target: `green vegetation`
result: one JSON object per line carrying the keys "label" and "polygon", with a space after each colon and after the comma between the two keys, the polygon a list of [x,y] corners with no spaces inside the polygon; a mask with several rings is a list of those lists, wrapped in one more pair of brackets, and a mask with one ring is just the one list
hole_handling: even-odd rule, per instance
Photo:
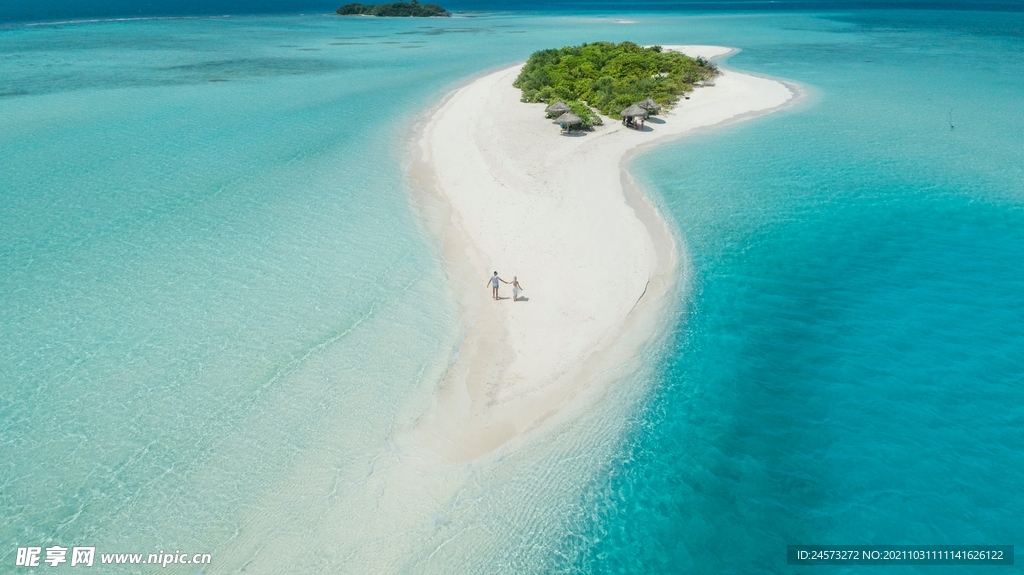
{"label": "green vegetation", "polygon": [[[573,113],[579,117],[582,121],[581,127],[585,130],[592,130],[594,126],[603,124],[601,117],[585,104],[578,101],[568,101],[564,102],[571,107]],[[553,119],[562,114],[548,114],[549,118]]]}
{"label": "green vegetation", "polygon": [[619,43],[599,42],[571,47],[538,51],[531,56],[513,85],[522,90],[522,101],[552,103],[560,99],[573,108],[574,112],[586,121],[585,113],[597,117],[588,107],[595,108],[605,115],[617,118],[622,110],[649,97],[664,107],[669,107],[696,82],[711,79],[719,74],[717,68],[702,58],[694,59],[678,52],[663,52],[660,46],[645,48],[631,42]]}
{"label": "green vegetation", "polygon": [[437,4],[426,4],[420,5],[417,0],[411,0],[411,2],[399,2],[377,5],[349,4],[339,7],[336,12],[340,15],[366,15],[386,17],[448,17],[452,14]]}

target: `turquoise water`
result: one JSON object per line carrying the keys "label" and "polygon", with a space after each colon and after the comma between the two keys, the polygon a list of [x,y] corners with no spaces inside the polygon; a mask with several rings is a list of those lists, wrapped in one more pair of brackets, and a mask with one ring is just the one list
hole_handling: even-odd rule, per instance
{"label": "turquoise water", "polygon": [[[597,39],[726,44],[745,49],[729,65],[802,82],[808,93],[801,106],[752,122],[695,136],[637,159],[635,171],[675,221],[692,264],[689,299],[667,350],[653,359],[648,398],[633,412],[626,436],[601,438],[614,452],[589,477],[575,476],[560,462],[492,489],[477,479],[481,499],[529,494],[558,516],[534,520],[494,517],[483,524],[436,520],[441,536],[483,526],[512,548],[480,550],[480,565],[509,572],[783,572],[786,543],[1019,543],[1024,477],[1024,325],[1020,294],[1024,292],[1024,112],[1020,107],[1024,18],[1013,14],[926,12],[846,14],[614,15],[481,15],[436,23],[290,16],[92,23],[0,29],[0,327],[0,510],[0,565],[12,565],[16,546],[82,543],[116,551],[190,550],[223,554],[262,517],[281,517],[276,533],[323,529],[316,510],[357,487],[399,428],[427,406],[459,336],[434,242],[419,228],[404,172],[406,137],[419,113],[469,76],[525,58],[533,49]],[[358,572],[311,537],[300,572]],[[557,502],[544,499],[553,476],[584,489]],[[241,567],[215,563],[209,573]],[[429,570],[410,558],[408,571]]]}
{"label": "turquoise water", "polygon": [[[621,573],[702,573],[855,572],[855,568],[786,567],[785,544],[888,543],[892,544],[1019,543],[1024,540],[1024,305],[1024,111],[1020,106],[1024,19],[1005,15],[896,13],[826,17],[815,29],[841,25],[829,38],[796,41],[797,29],[743,38],[748,50],[729,62],[737,67],[787,77],[812,86],[808,104],[776,116],[689,140],[641,158],[636,166],[674,214],[694,260],[694,293],[654,396],[638,420],[614,475],[595,486],[589,522],[571,542],[566,571]],[[904,571],[933,572],[941,567],[903,567]]]}

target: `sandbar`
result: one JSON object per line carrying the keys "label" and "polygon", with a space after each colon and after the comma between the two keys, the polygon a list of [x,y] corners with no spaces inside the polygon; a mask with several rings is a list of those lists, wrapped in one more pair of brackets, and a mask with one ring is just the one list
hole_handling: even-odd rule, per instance
{"label": "sandbar", "polygon": [[[701,87],[639,132],[610,119],[592,132],[566,136],[544,116],[544,104],[525,104],[512,84],[523,64],[484,75],[454,92],[427,117],[417,135],[410,170],[424,219],[439,241],[447,275],[459,304],[461,339],[432,409],[416,424],[415,442],[450,461],[470,461],[493,452],[560,417],[570,416],[581,398],[621,379],[640,350],[658,337],[678,300],[679,252],[674,233],[653,202],[632,184],[623,164],[637,149],[710,126],[749,118],[778,109],[794,98],[796,91],[780,81],[723,68],[713,87]],[[525,289],[523,301],[512,301],[510,287],[502,283],[502,300],[493,301],[487,280],[495,269],[505,281],[517,277]],[[711,46],[665,46],[691,55],[714,59],[733,53],[734,49]]]}

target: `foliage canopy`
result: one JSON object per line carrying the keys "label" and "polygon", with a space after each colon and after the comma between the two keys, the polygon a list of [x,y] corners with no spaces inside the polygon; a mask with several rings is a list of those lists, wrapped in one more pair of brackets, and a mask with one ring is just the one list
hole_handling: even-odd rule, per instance
{"label": "foliage canopy", "polygon": [[403,17],[429,17],[433,16],[448,17],[452,14],[437,4],[419,4],[417,0],[411,0],[411,2],[399,2],[377,5],[349,4],[339,7],[336,12],[340,15],[361,15]]}
{"label": "foliage canopy", "polygon": [[[599,115],[595,113],[592,109],[582,102],[576,101],[570,101],[565,103],[570,106],[573,113],[579,117],[582,121],[581,127],[586,130],[591,130],[596,125],[600,125],[603,123]],[[548,114],[548,117],[553,119],[561,114]]]}
{"label": "foliage canopy", "polygon": [[616,44],[609,42],[598,42],[577,46],[543,50],[532,54],[513,85],[522,89],[522,101],[552,103],[560,98],[575,109],[582,102],[608,116],[618,119],[620,111],[649,97],[663,106],[669,107],[696,82],[711,79],[720,73],[714,65],[700,58],[694,59],[677,52],[663,52],[660,46],[645,48],[631,42]]}

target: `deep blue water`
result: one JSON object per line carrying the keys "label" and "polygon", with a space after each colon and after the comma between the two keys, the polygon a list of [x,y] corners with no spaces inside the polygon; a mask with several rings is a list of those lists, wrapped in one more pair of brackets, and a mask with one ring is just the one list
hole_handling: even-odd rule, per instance
{"label": "deep blue water", "polygon": [[[514,2],[500,2],[496,0],[454,0],[440,3],[448,9],[460,11],[527,11],[543,13],[562,12],[651,12],[693,11],[708,12],[735,11],[826,11],[860,9],[969,10],[1024,11],[1024,4],[1016,0],[645,0],[641,2],[624,2],[620,0],[564,0],[554,3],[537,0],[518,0]],[[26,22],[59,21],[104,18],[172,17],[266,14],[329,13],[348,1],[310,0],[179,0],[172,2],[160,2],[152,0],[43,0],[28,2],[21,0],[0,0],[0,22]]]}
{"label": "deep blue water", "polygon": [[[1024,539],[1024,242],[1024,143],[1023,20],[1018,16],[873,13],[832,18],[847,25],[832,41],[787,43],[784,33],[744,39],[749,49],[731,61],[734,66],[795,79],[813,86],[809,104],[776,116],[689,140],[639,159],[636,166],[676,218],[694,261],[693,293],[657,393],[637,424],[618,468],[590,503],[591,521],[571,544],[567,571],[611,573],[758,573],[844,571],[840,568],[786,567],[785,544],[1020,544]],[[989,572],[993,567],[905,567],[903,572]]]}

